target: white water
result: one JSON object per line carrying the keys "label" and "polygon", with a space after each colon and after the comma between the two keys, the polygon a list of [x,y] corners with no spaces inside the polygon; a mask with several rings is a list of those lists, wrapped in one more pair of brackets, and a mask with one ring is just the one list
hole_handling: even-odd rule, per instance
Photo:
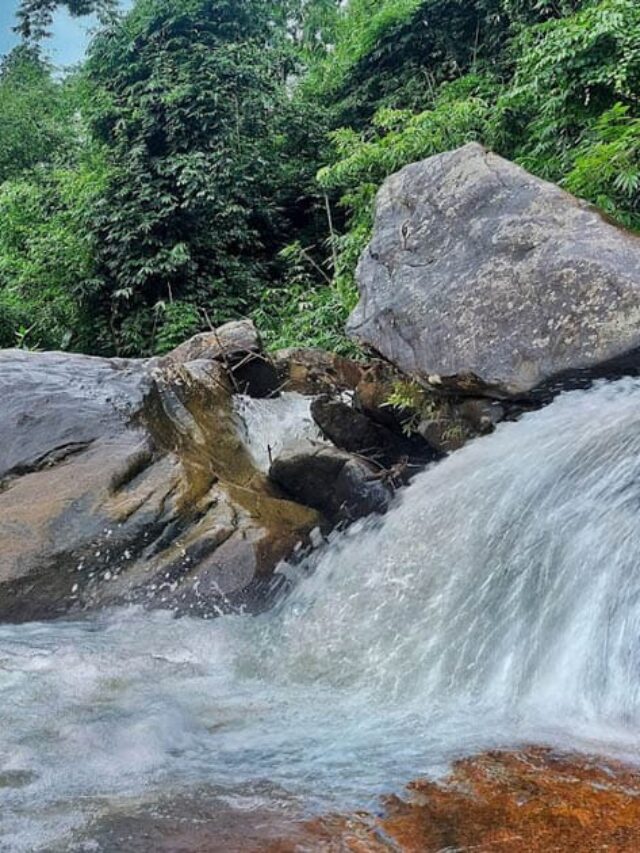
{"label": "white water", "polygon": [[119,611],[84,622],[0,627],[0,850],[76,850],[64,833],[129,797],[150,797],[211,784],[232,792],[268,781],[309,807],[350,809],[421,774],[440,772],[452,757],[491,746],[535,742],[632,756],[640,744],[640,380],[628,380],[562,396],[551,406],[470,445],[419,476],[386,517],[357,524],[314,557],[313,568],[277,610],[257,618],[225,617],[215,621],[172,620],[169,614]]}

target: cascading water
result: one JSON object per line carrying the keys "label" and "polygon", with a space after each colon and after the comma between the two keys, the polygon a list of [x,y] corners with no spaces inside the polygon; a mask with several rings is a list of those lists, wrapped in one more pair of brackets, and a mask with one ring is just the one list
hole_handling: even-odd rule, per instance
{"label": "cascading water", "polygon": [[283,793],[310,808],[353,808],[421,774],[441,772],[452,757],[492,746],[512,746],[523,742],[552,743],[571,748],[632,754],[640,738],[640,381],[630,379],[560,396],[552,405],[475,442],[423,473],[398,498],[387,516],[358,523],[314,555],[308,566],[289,570],[303,578],[274,611],[255,618],[232,616],[206,622],[126,609],[75,622],[0,627],[0,850],[75,850],[69,833],[128,798],[182,793],[203,786],[269,798]]}

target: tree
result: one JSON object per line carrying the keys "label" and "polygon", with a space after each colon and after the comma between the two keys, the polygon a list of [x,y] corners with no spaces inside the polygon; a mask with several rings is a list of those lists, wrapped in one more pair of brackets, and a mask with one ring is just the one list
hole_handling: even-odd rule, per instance
{"label": "tree", "polygon": [[103,21],[107,20],[114,14],[118,4],[118,0],[21,0],[17,13],[17,22],[16,29],[27,42],[36,42],[48,35],[56,8],[66,8],[72,16],[77,17],[95,14]]}
{"label": "tree", "polygon": [[89,226],[92,203],[102,190],[104,169],[99,150],[91,142],[81,119],[82,87],[78,78],[54,79],[49,66],[34,47],[22,45],[7,56],[0,66],[0,345],[14,345],[19,338],[27,344],[39,344],[53,348],[91,348],[92,320],[86,309],[88,292],[93,288],[93,253]]}
{"label": "tree", "polygon": [[73,107],[66,87],[52,78],[51,69],[35,49],[22,44],[5,57],[0,64],[0,182],[24,172],[39,163],[48,162],[60,152],[72,145],[73,129]]}
{"label": "tree", "polygon": [[439,85],[489,63],[495,71],[509,28],[509,19],[502,6],[502,0],[384,0],[350,0],[335,28],[337,35],[335,49],[311,76],[309,90],[320,90],[323,98],[334,104],[339,122],[358,129],[366,127],[378,109],[385,107],[412,109],[424,108],[434,101]]}
{"label": "tree", "polygon": [[19,341],[32,346],[95,352],[95,318],[90,310],[92,289],[98,284],[93,277],[94,261],[90,225],[94,202],[103,189],[104,166],[97,151],[93,158],[87,155],[82,161],[69,166],[37,167],[30,173],[0,185],[0,346],[13,346]]}
{"label": "tree", "polygon": [[282,157],[289,104],[286,85],[291,59],[273,22],[273,6],[263,0],[141,0],[131,13],[102,32],[92,47],[86,73],[100,93],[92,120],[95,135],[106,145],[114,172],[96,219],[97,268],[104,282],[97,310],[109,319],[103,334],[114,336],[117,352],[131,353],[169,346],[207,320],[215,323],[246,312],[269,277],[269,265],[278,242],[282,211],[279,204],[285,165]]}

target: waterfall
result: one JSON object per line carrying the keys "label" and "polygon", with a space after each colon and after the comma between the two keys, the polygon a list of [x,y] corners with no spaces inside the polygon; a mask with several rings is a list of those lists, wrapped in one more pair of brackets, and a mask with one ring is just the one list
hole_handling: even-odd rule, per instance
{"label": "waterfall", "polygon": [[[640,727],[640,380],[626,379],[563,395],[547,408],[506,424],[425,471],[399,494],[387,516],[359,522],[311,556],[306,565],[284,568],[295,581],[293,592],[272,611],[255,618],[231,616],[208,622],[127,608],[74,622],[0,627],[0,848],[12,838],[12,850],[69,849],[69,833],[123,798],[191,791],[207,786],[264,797],[294,797],[311,809],[369,806],[378,794],[399,788],[412,777],[442,772],[451,758],[489,747],[534,742],[629,756],[638,748]],[[255,416],[273,406],[272,422],[285,423],[274,402],[253,403]],[[290,417],[292,400],[283,403]]]}

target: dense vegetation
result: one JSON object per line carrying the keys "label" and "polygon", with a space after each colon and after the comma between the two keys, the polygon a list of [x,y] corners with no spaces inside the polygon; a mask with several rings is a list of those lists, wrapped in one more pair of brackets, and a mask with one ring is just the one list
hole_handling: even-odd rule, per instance
{"label": "dense vegetation", "polygon": [[[640,228],[640,5],[631,0],[352,0],[345,6],[334,0],[140,0],[127,15],[118,16],[112,0],[24,0],[17,24],[25,42],[0,65],[0,345],[44,346],[129,355],[164,351],[189,334],[229,318],[253,314],[273,345],[320,344],[340,351],[349,348],[341,329],[355,298],[354,268],[370,232],[373,197],[383,178],[408,162],[476,140],[592,201],[631,228]],[[102,24],[83,67],[61,77],[44,61],[41,46],[57,4],[74,14],[99,13]]]}

